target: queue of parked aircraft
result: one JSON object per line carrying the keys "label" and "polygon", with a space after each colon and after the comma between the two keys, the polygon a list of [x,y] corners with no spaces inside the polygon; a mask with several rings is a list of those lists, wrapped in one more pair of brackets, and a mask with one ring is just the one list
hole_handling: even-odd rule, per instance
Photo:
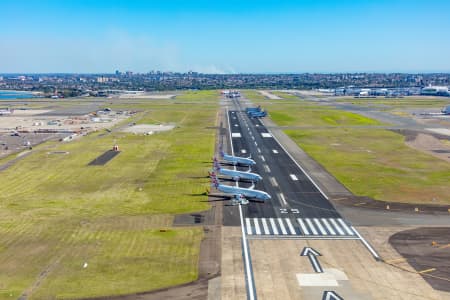
{"label": "queue of parked aircraft", "polygon": [[[211,180],[211,186],[223,193],[232,195],[234,204],[248,204],[249,200],[265,201],[271,199],[271,196],[266,192],[259,190],[255,190],[255,183],[263,179],[259,174],[251,173],[251,167],[257,164],[251,157],[243,157],[226,154],[221,147],[219,152],[222,160],[226,163],[234,166],[234,169],[223,168],[217,158],[213,157],[213,170],[209,173]],[[227,185],[220,183],[217,173],[224,176],[228,176],[237,183],[244,181],[251,182],[251,186],[247,188],[239,187],[236,183],[236,186]],[[249,117],[263,117],[267,115],[267,111],[262,111],[260,105],[256,108],[247,108],[246,111]],[[236,166],[241,166],[248,167],[248,171],[242,171],[236,170]]]}

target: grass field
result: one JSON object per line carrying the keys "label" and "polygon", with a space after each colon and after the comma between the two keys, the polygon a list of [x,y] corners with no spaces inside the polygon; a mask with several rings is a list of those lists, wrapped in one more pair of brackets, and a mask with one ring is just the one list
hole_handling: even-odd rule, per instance
{"label": "grass field", "polygon": [[[29,295],[29,299],[78,298],[132,293],[160,288],[196,280],[199,255],[199,247],[203,234],[201,228],[171,228],[174,214],[204,210],[209,208],[206,196],[201,196],[208,184],[207,179],[199,179],[211,167],[204,161],[210,161],[214,146],[215,130],[206,128],[215,126],[218,92],[190,92],[171,100],[119,100],[107,106],[141,111],[133,118],[138,123],[153,123],[168,122],[176,124],[176,128],[171,131],[148,136],[127,134],[116,130],[109,134],[105,130],[66,144],[43,144],[32,154],[1,173],[0,198],[0,299],[18,298],[24,292]],[[90,161],[112,147],[116,142],[122,152],[104,166],[86,166]],[[68,155],[48,154],[48,147],[52,146],[51,151],[69,151]]]}
{"label": "grass field", "polygon": [[447,105],[450,105],[450,98],[446,97],[416,97],[394,98],[374,98],[360,99],[347,97],[343,98],[336,99],[336,102],[344,102],[351,103],[363,106],[379,106],[385,109],[408,108],[441,108]]}
{"label": "grass field", "polygon": [[[291,101],[270,101],[262,102],[249,96],[257,104],[263,104],[268,111],[271,118],[276,124],[283,126],[300,126],[305,128],[285,131],[297,144],[322,165],[342,183],[356,195],[367,196],[380,200],[399,202],[441,204],[450,204],[450,197],[448,183],[450,176],[450,165],[446,162],[410,148],[405,145],[403,136],[390,131],[370,127],[376,125],[383,125],[380,122],[360,115],[339,110],[303,100]],[[356,128],[361,126],[366,128]]]}
{"label": "grass field", "polygon": [[272,120],[280,126],[348,126],[379,125],[383,125],[383,123],[377,121],[354,113],[342,111],[326,106],[321,106],[302,100],[291,100],[281,101],[277,101],[264,102],[254,101],[258,104],[267,109]]}
{"label": "grass field", "polygon": [[376,129],[335,128],[327,129],[287,130],[286,133],[310,155],[321,164],[342,183],[356,195],[367,196],[380,200],[411,203],[450,204],[450,196],[448,192],[448,181],[450,177],[450,165],[446,162],[410,148],[404,144],[404,137],[398,134],[386,130]]}

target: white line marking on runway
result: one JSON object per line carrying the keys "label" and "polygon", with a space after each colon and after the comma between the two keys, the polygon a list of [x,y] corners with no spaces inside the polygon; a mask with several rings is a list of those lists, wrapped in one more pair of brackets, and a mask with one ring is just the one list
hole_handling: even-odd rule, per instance
{"label": "white line marking on runway", "polygon": [[285,206],[287,206],[287,203],[285,198],[283,194],[282,193],[278,193],[278,196],[281,201],[284,205]]}
{"label": "white line marking on runway", "polygon": [[250,235],[252,234],[252,230],[250,222],[251,221],[247,218],[245,219],[246,223],[247,234]]}
{"label": "white line marking on runway", "polygon": [[278,187],[278,184],[275,178],[273,177],[269,177],[269,181],[271,182],[272,186],[277,187]]}
{"label": "white line marking on runway", "polygon": [[268,165],[266,164],[263,165],[264,170],[268,173],[272,172],[271,171]]}
{"label": "white line marking on runway", "polygon": [[253,218],[253,220],[255,227],[255,233],[258,235],[262,234],[261,233],[260,226],[259,228],[258,218]]}
{"label": "white line marking on runway", "polygon": [[325,230],[320,222],[317,218],[314,218],[313,220],[317,226],[319,230],[322,234],[323,235],[328,235],[328,234]]}
{"label": "white line marking on runway", "polygon": [[272,150],[274,154],[277,154],[280,153],[276,150],[274,149]]}
{"label": "white line marking on runway", "polygon": [[276,228],[275,222],[273,218],[271,218],[269,219],[274,235],[278,235],[279,234],[278,231],[277,226]]}
{"label": "white line marking on runway", "polygon": [[262,133],[261,134],[263,138],[269,138],[273,136],[269,133],[264,133],[266,132]]}
{"label": "white line marking on runway", "polygon": [[257,148],[257,152],[260,153],[261,153],[261,152],[260,148]]}
{"label": "white line marking on runway", "polygon": [[233,126],[237,127],[240,125],[236,124]]}
{"label": "white line marking on runway", "polygon": [[264,156],[261,155],[260,158],[264,163],[266,161],[264,157]]}
{"label": "white line marking on runway", "polygon": [[251,136],[253,141],[254,139],[255,141],[255,137],[253,136]]}
{"label": "white line marking on runway", "polygon": [[295,235],[296,233],[294,228],[290,220],[291,219],[285,219],[289,229],[292,235]]}
{"label": "white line marking on runway", "polygon": [[292,174],[290,174],[291,179],[295,181],[298,181],[298,179],[296,175]]}
{"label": "white line marking on runway", "polygon": [[254,125],[257,127],[259,127],[259,124]]}
{"label": "white line marking on runway", "polygon": [[255,146],[259,146],[258,145],[256,141],[254,142]]}
{"label": "white line marking on runway", "polygon": [[333,220],[331,217],[330,221],[334,226],[336,230],[337,230],[340,235],[345,235],[344,231],[341,228],[336,222],[334,218]]}
{"label": "white line marking on runway", "polygon": [[265,218],[263,218],[261,219],[264,231],[264,232],[266,235],[270,235],[270,232]]}
{"label": "white line marking on runway", "polygon": [[280,226],[280,228],[282,232],[283,235],[287,235],[287,231],[286,231],[285,227],[281,218],[279,218],[277,219]]}
{"label": "white line marking on runway", "polygon": [[322,219],[322,221],[325,225],[327,229],[331,234],[332,235],[336,235],[336,233],[330,225],[326,219]]}
{"label": "white line marking on runway", "polygon": [[297,220],[301,228],[302,232],[306,235],[310,235],[310,234],[302,219],[298,218]]}
{"label": "white line marking on runway", "polygon": [[356,234],[352,231],[351,230],[340,217],[339,219],[336,220],[342,225],[342,226],[346,232],[350,235],[354,235]]}
{"label": "white line marking on runway", "polygon": [[245,149],[241,149],[241,152],[245,154],[247,151]]}
{"label": "white line marking on runway", "polygon": [[314,235],[318,235],[318,233],[314,226],[309,218],[306,218],[305,220],[309,226],[309,227],[311,230],[313,234]]}
{"label": "white line marking on runway", "polygon": [[241,137],[241,133],[232,133],[232,137],[235,138],[240,138]]}

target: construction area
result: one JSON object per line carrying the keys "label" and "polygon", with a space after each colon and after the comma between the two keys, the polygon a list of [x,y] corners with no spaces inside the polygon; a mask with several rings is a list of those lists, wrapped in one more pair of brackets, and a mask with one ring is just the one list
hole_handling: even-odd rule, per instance
{"label": "construction area", "polygon": [[64,110],[58,115],[58,111],[38,109],[14,109],[11,114],[0,116],[0,158],[7,156],[13,153],[32,148],[32,147],[48,140],[57,139],[63,142],[67,142],[94,131],[110,128],[131,116],[135,112],[121,111],[113,111],[108,108],[107,108],[84,114],[64,114]]}

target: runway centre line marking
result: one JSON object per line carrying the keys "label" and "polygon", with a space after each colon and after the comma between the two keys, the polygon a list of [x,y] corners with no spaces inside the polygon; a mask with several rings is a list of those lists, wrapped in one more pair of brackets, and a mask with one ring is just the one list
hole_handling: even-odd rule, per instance
{"label": "runway centre line marking", "polygon": [[279,234],[278,231],[277,226],[276,228],[275,222],[273,218],[270,218],[269,221],[271,225],[274,235],[278,235]]}
{"label": "runway centre line marking", "polygon": [[257,148],[257,152],[260,153],[261,153],[261,152],[260,148]]}
{"label": "runway centre line marking", "polygon": [[314,235],[318,235],[318,233],[314,226],[309,218],[306,218],[305,220],[311,230],[313,234]]}
{"label": "runway centre line marking", "polygon": [[268,165],[266,164],[263,165],[264,170],[268,173],[272,172],[271,171]]}
{"label": "runway centre line marking", "polygon": [[355,234],[348,226],[340,217],[339,219],[336,220],[342,225],[342,226],[346,232],[350,235],[355,235]]}
{"label": "runway centre line marking", "polygon": [[265,160],[264,156],[261,155],[260,158],[264,163],[265,161]]}
{"label": "runway centre line marking", "polygon": [[[271,135],[278,144],[286,153],[291,159],[300,169],[308,178],[314,185],[325,198],[325,199],[329,200],[328,197],[309,175],[293,157],[284,147],[274,135]],[[264,123],[261,119],[261,122],[264,126]],[[268,131],[270,132],[269,129]]]}
{"label": "runway centre line marking", "polygon": [[256,147],[258,145],[256,141],[254,143]]}
{"label": "runway centre line marking", "polygon": [[286,219],[286,222],[290,231],[292,235],[296,235],[296,232],[290,220],[291,219]]}
{"label": "runway centre line marking", "polygon": [[265,234],[268,235],[270,234],[269,228],[268,227],[267,222],[265,218],[263,218],[261,219],[264,231]]}
{"label": "runway centre line marking", "polygon": [[271,181],[272,186],[277,187],[278,187],[278,184],[275,178],[273,177],[269,177],[270,183]]}
{"label": "runway centre line marking", "polygon": [[250,220],[247,218],[245,219],[246,223],[247,234],[250,235],[252,234],[252,230]]}
{"label": "runway centre line marking", "polygon": [[317,218],[313,218],[313,220],[316,224],[317,225],[319,230],[322,234],[323,235],[328,235],[328,234],[325,230],[320,222]]}
{"label": "runway centre line marking", "polygon": [[298,218],[297,220],[301,228],[302,232],[306,235],[310,235],[310,234],[302,219]]}
{"label": "runway centre line marking", "polygon": [[280,228],[282,232],[283,235],[287,235],[287,232],[281,218],[277,218],[278,222],[280,226]]}
{"label": "runway centre line marking", "polygon": [[253,220],[255,227],[255,233],[258,235],[262,234],[261,233],[260,226],[259,228],[258,218],[253,218]]}
{"label": "runway centre line marking", "polygon": [[298,177],[296,175],[292,174],[290,174],[291,179],[294,181],[298,181]]}
{"label": "runway centre line marking", "polygon": [[285,198],[283,194],[281,193],[279,193],[277,194],[279,198],[284,206],[287,206],[287,203]]}
{"label": "runway centre line marking", "polygon": [[321,219],[322,221],[325,225],[327,229],[331,234],[332,235],[336,235],[336,233],[332,227],[324,217],[323,219]]}
{"label": "runway centre line marking", "polygon": [[274,149],[271,151],[275,154],[276,154],[280,153],[275,149]]}

